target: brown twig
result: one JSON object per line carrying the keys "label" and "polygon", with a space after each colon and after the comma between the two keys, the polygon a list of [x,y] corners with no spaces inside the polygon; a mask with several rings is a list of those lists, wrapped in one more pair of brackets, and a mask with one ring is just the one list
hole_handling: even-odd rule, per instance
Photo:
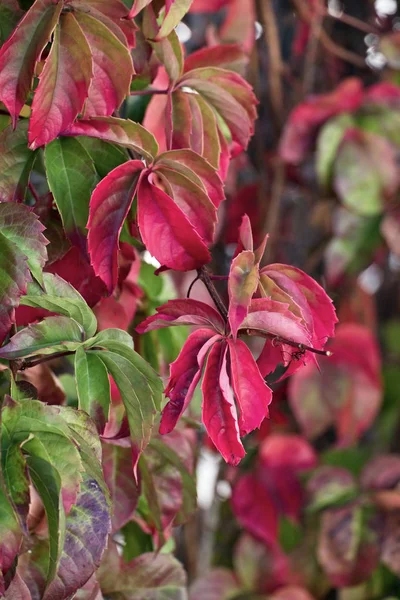
{"label": "brown twig", "polygon": [[308,351],[323,356],[330,357],[334,354],[330,351],[327,351],[319,349],[300,343],[276,335],[272,333],[268,333],[254,328],[248,328],[239,332],[250,336],[255,336],[273,340],[277,343],[285,344],[295,348],[301,351]]}
{"label": "brown twig", "polygon": [[226,323],[228,320],[228,312],[226,307],[223,301],[214,285],[208,272],[205,267],[203,267],[197,271],[199,279],[203,282],[209,293],[217,308]]}
{"label": "brown twig", "polygon": [[[353,52],[339,45],[331,39],[322,26],[319,35],[319,40],[326,50],[332,54],[351,64],[363,69],[367,69],[368,67],[364,58]],[[300,18],[308,23],[312,26],[315,17],[312,12],[304,1],[305,0],[292,0]]]}
{"label": "brown twig", "polygon": [[361,20],[357,18],[342,12],[336,13],[330,11],[324,8],[324,16],[337,20],[354,28],[367,33],[371,33],[378,34],[380,33],[378,29],[372,25]]}
{"label": "brown twig", "polygon": [[284,117],[284,110],[282,77],[284,70],[284,65],[282,57],[278,26],[277,26],[275,13],[272,0],[257,0],[257,11],[259,19],[263,28],[265,42],[268,52],[268,57],[269,63],[268,67],[269,89],[272,107],[278,124],[282,126]]}
{"label": "brown twig", "polygon": [[50,355],[46,355],[36,359],[28,360],[23,360],[19,361],[18,370],[22,371],[31,368],[48,361],[59,358],[75,354],[75,351],[64,351],[56,353]]}

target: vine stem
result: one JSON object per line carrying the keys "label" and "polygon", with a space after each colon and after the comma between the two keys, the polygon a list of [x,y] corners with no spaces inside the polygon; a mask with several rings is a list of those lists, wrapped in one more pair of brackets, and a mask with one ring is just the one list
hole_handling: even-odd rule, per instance
{"label": "vine stem", "polygon": [[334,353],[332,351],[319,349],[300,343],[289,340],[280,336],[255,329],[248,328],[240,332],[250,336],[255,336],[264,338],[271,339],[277,343],[282,343],[298,349],[300,351],[309,351],[315,354],[327,357],[331,357]]}
{"label": "vine stem", "polygon": [[223,301],[213,283],[210,275],[204,266],[197,271],[198,277],[204,284],[207,289],[217,308],[226,323],[228,320],[228,312],[224,302]]}
{"label": "vine stem", "polygon": [[34,367],[38,365],[49,361],[55,359],[75,354],[75,351],[64,351],[56,353],[49,355],[43,356],[37,359],[28,360],[24,360],[20,361],[18,370],[22,371],[26,369]]}

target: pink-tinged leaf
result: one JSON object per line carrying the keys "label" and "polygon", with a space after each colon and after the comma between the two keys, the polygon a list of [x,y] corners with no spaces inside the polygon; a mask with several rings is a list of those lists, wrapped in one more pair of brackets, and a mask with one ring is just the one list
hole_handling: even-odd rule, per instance
{"label": "pink-tinged leaf", "polygon": [[303,432],[308,438],[315,438],[333,424],[336,428],[339,442],[343,445],[349,445],[359,438],[372,424],[377,414],[382,401],[382,385],[380,375],[380,360],[379,351],[374,337],[366,327],[350,323],[341,325],[337,329],[336,336],[329,346],[334,356],[319,359],[321,373],[312,363],[299,371],[291,380],[289,386],[289,397],[292,409]]}
{"label": "pink-tinged leaf", "polygon": [[384,104],[390,106],[397,106],[400,101],[400,87],[394,84],[389,81],[383,81],[369,87],[365,92],[364,99],[364,103],[380,104]]}
{"label": "pink-tinged leaf", "polygon": [[[226,17],[219,31],[219,38],[224,42],[235,42],[240,44],[245,52],[250,56],[254,47],[256,30],[254,24],[257,19],[255,12],[254,2],[251,0],[232,0],[229,5],[226,13]],[[236,69],[230,68],[234,70],[243,71]]]}
{"label": "pink-tinged leaf", "polygon": [[229,162],[229,151],[228,146],[223,135],[218,128],[216,115],[210,105],[199,95],[189,94],[192,113],[191,148],[196,152],[201,155],[215,168],[219,169],[219,174],[222,180],[224,180]]}
{"label": "pink-tinged leaf", "polygon": [[118,245],[121,229],[130,209],[136,190],[140,174],[144,167],[142,161],[132,160],[117,167],[102,180],[95,189],[90,202],[89,219],[87,227],[89,231],[88,236],[88,246],[92,265],[96,274],[104,281],[110,294],[116,286],[118,279]]}
{"label": "pink-tinged leaf", "polygon": [[191,148],[192,118],[190,99],[188,94],[178,89],[173,92],[169,97],[170,107],[167,104],[167,111],[170,108],[170,119],[168,114],[165,125],[166,133],[166,138],[167,148],[174,150],[185,148]]}
{"label": "pink-tinged leaf", "polygon": [[231,2],[231,0],[194,0],[189,12],[193,13],[212,12],[221,10],[225,6]]}
{"label": "pink-tinged leaf", "polygon": [[10,125],[5,128],[0,134],[0,202],[20,202],[25,199],[27,185],[33,164],[37,154],[29,149],[27,136],[28,122],[25,120],[19,120],[15,129]]}
{"label": "pink-tinged leaf", "polygon": [[132,7],[129,13],[129,18],[133,18],[144,8],[152,2],[152,0],[134,0]]}
{"label": "pink-tinged leaf", "polygon": [[165,11],[162,23],[157,35],[156,39],[159,40],[169,35],[174,28],[178,25],[184,16],[189,10],[193,0],[166,0],[165,7]]}
{"label": "pink-tinged leaf", "polygon": [[61,3],[55,4],[53,0],[36,0],[20,22],[11,36],[1,48],[0,53],[0,100],[5,104],[13,119],[14,125],[24,103],[31,88],[36,63],[39,59],[43,50],[48,42],[60,15],[62,7]]}
{"label": "pink-tinged leaf", "polygon": [[232,70],[239,64],[247,63],[248,61],[244,52],[239,44],[224,44],[209,47],[205,47],[192,53],[185,59],[184,72],[187,72],[198,68],[209,67],[217,67]]}
{"label": "pink-tinged leaf", "polygon": [[375,458],[364,467],[361,477],[361,484],[362,488],[370,492],[373,497],[375,503],[386,511],[397,511],[400,507],[400,499],[398,490],[400,482],[400,457],[397,455],[382,455]]}
{"label": "pink-tinged leaf", "polygon": [[288,305],[264,298],[260,299],[253,299],[249,308],[249,313],[246,318],[241,324],[240,329],[255,329],[272,337],[277,336],[301,344],[310,344],[311,338],[310,334],[303,325],[301,319],[297,317],[289,310]]}
{"label": "pink-tinged leaf", "polygon": [[220,342],[213,346],[208,356],[206,363],[202,385],[203,400],[202,409],[202,418],[208,434],[214,444],[228,464],[237,465],[246,454],[240,439],[238,423],[237,412],[231,390],[226,366],[227,350],[226,343]]}
{"label": "pink-tinged leaf", "polygon": [[14,312],[19,303],[20,296],[25,293],[27,284],[31,279],[31,272],[40,282],[42,278],[41,271],[47,259],[46,245],[47,241],[42,233],[44,227],[33,212],[25,205],[13,203],[0,203],[0,344],[5,339],[14,320]]}
{"label": "pink-tinged leaf", "polygon": [[352,503],[340,508],[326,510],[322,517],[322,522],[317,550],[318,560],[332,584],[337,587],[345,587],[354,586],[368,579],[379,563],[379,554],[378,541],[362,514],[362,506],[358,503]]}
{"label": "pink-tinged leaf", "polygon": [[66,130],[61,133],[65,136],[89,136],[126,147],[140,154],[145,158],[150,161],[158,154],[158,145],[153,135],[140,124],[128,120],[111,117],[99,117],[95,118],[78,120]]}
{"label": "pink-tinged leaf", "polygon": [[355,78],[351,78],[344,81],[331,93],[318,96],[313,96],[295,108],[290,115],[285,127],[280,143],[279,153],[285,162],[296,164],[300,163],[311,149],[316,134],[320,126],[327,120],[333,116],[345,112],[352,112],[358,109],[363,99],[363,92],[361,80]]}
{"label": "pink-tinged leaf", "polygon": [[215,226],[217,218],[216,208],[208,196],[202,184],[201,180],[195,181],[196,177],[195,173],[181,166],[177,171],[173,162],[170,167],[164,163],[153,168],[156,177],[152,176],[148,179],[154,183],[162,190],[167,190],[168,194],[193,226],[200,237],[207,245],[211,244],[214,238]]}
{"label": "pink-tinged leaf", "polygon": [[387,138],[359,129],[355,128],[348,130],[339,148],[334,165],[333,186],[342,203],[351,210],[358,214],[367,216],[381,213],[386,205],[393,202],[400,185],[400,179],[397,167],[397,159],[396,148]]}
{"label": "pink-tinged leaf", "polygon": [[270,600],[314,600],[313,596],[309,593],[306,589],[295,586],[288,586],[281,589],[277,592],[272,595]]}
{"label": "pink-tinged leaf", "polygon": [[224,120],[230,131],[233,141],[237,143],[241,149],[246,149],[250,138],[254,131],[254,122],[257,116],[256,106],[257,101],[250,85],[239,75],[231,71],[215,67],[195,69],[184,74],[178,85],[192,88],[198,92]]}
{"label": "pink-tinged leaf", "polygon": [[102,591],[106,597],[111,599],[135,597],[139,600],[154,600],[158,597],[184,598],[186,586],[186,574],[181,564],[171,554],[157,553],[145,553],[130,561],[126,562],[120,557],[115,545],[110,542],[97,575]]}
{"label": "pink-tinged leaf", "polygon": [[262,444],[260,450],[260,460],[262,464],[270,469],[290,471],[294,473],[299,473],[314,468],[317,464],[317,456],[311,445],[299,435],[292,435],[274,434],[266,438]]}
{"label": "pink-tinged leaf", "polygon": [[72,13],[61,14],[60,21],[55,30],[53,43],[40,76],[38,85],[34,97],[28,135],[30,148],[34,149],[50,142],[58,136],[60,132],[68,128],[82,110],[85,101],[87,97],[92,74],[92,61],[90,48],[81,29]]}
{"label": "pink-tinged leaf", "polygon": [[[313,345],[317,348],[323,348],[328,338],[333,337],[334,335],[337,318],[333,303],[323,288],[312,278],[301,270],[291,266],[278,264],[272,264],[262,269],[260,273],[261,279],[264,273],[276,283],[279,288],[285,292],[300,309],[302,318],[303,318],[308,330],[312,333]],[[280,300],[272,295],[272,299]]]}
{"label": "pink-tinged leaf", "polygon": [[219,334],[224,334],[225,326],[224,321],[219,313],[209,305],[199,301],[191,299],[169,300],[166,304],[156,308],[157,314],[149,317],[142,322],[136,329],[140,333],[145,333],[149,331],[170,326],[191,325],[197,325],[210,328]]}
{"label": "pink-tinged leaf", "polygon": [[4,600],[33,600],[29,589],[21,577],[18,573],[16,573],[6,591],[4,596]]}
{"label": "pink-tinged leaf", "polygon": [[93,62],[93,75],[84,109],[84,118],[95,116],[109,116],[120,106],[125,97],[129,94],[131,80],[134,73],[132,59],[128,50],[104,24],[84,12],[76,12],[76,19],[82,29],[90,48]]}
{"label": "pink-tinged leaf", "polygon": [[172,31],[168,36],[161,40],[152,44],[152,46],[157,57],[168,73],[170,83],[175,83],[182,74],[183,68],[183,56],[182,47],[178,37],[175,31]]}
{"label": "pink-tinged leaf", "polygon": [[229,303],[229,310],[228,312],[229,322],[234,339],[236,339],[237,331],[247,316],[251,300],[258,286],[259,280],[259,269],[255,259],[254,253],[250,251],[243,251],[232,261],[230,270],[228,283]]}
{"label": "pink-tinged leaf", "polygon": [[[271,492],[265,487],[259,477],[254,473],[244,475],[238,480],[233,489],[232,500],[232,507],[234,515],[244,529],[269,546],[273,546],[277,543],[279,509],[271,496]],[[274,493],[276,496],[276,489]]]}
{"label": "pink-tinged leaf", "polygon": [[170,196],[144,178],[142,178],[138,190],[138,208],[137,212],[139,229],[142,239],[148,250],[161,264],[178,271],[186,271],[199,268],[210,261],[211,257],[206,245],[192,224]]}
{"label": "pink-tinged leaf", "polygon": [[119,39],[131,49],[135,47],[135,33],[138,29],[135,23],[129,16],[129,12],[122,0],[113,0],[111,3],[110,0],[88,0],[86,3],[81,0],[68,0],[70,4],[79,11],[88,13],[98,20],[102,21]]}
{"label": "pink-tinged leaf", "polygon": [[382,535],[383,538],[381,548],[381,562],[399,577],[400,573],[399,547],[400,520],[398,511],[394,511],[386,516]]}
{"label": "pink-tinged leaf", "polygon": [[199,329],[190,334],[181,351],[178,357],[170,366],[170,377],[164,394],[170,399],[163,411],[161,419],[160,430],[160,434],[166,434],[173,430],[177,422],[187,407],[193,395],[195,389],[200,379],[202,366],[198,362],[198,356],[200,351],[207,342],[215,337],[213,333],[210,329]]}
{"label": "pink-tinged leaf", "polygon": [[346,469],[329,465],[325,465],[317,469],[308,481],[306,486],[309,508],[316,510],[324,509],[330,506],[337,506],[347,501],[358,492],[353,475]]}
{"label": "pink-tinged leaf", "polygon": [[268,547],[265,543],[244,532],[240,537],[234,549],[233,562],[237,576],[242,586],[246,589],[256,590],[260,593],[268,593],[289,582],[291,575],[289,567],[289,559],[279,547]]}
{"label": "pink-tinged leaf", "polygon": [[248,215],[244,213],[242,220],[239,230],[239,244],[241,244],[243,250],[249,251],[253,251],[253,238],[251,222]]}
{"label": "pink-tinged leaf", "polygon": [[240,435],[244,436],[255,429],[260,427],[261,422],[268,416],[268,407],[272,399],[272,392],[265,382],[260,373],[256,363],[249,349],[243,341],[228,339],[232,385],[239,410],[239,425]]}
{"label": "pink-tinged leaf", "polygon": [[122,528],[131,518],[136,508],[140,492],[140,487],[137,483],[133,471],[131,449],[109,444],[103,444],[102,463],[105,481],[109,489],[113,506],[112,525],[112,531],[115,532]]}
{"label": "pink-tinged leaf", "polygon": [[164,165],[169,168],[175,170],[190,179],[205,190],[208,196],[217,209],[225,197],[223,187],[223,183],[215,168],[210,165],[208,161],[201,156],[189,149],[175,150],[163,153],[158,156],[155,162],[157,168]]}
{"label": "pink-tinged leaf", "polygon": [[191,600],[228,600],[241,592],[241,588],[236,577],[230,570],[223,568],[215,568],[202,577],[198,578],[193,584],[190,589],[189,598]]}

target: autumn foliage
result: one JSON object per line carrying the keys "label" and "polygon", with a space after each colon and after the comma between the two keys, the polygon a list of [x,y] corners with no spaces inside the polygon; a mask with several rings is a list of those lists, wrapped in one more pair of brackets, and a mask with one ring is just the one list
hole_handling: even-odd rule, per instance
{"label": "autumn foliage", "polygon": [[[8,600],[150,600],[158,598],[201,600],[252,600],[381,599],[397,593],[398,560],[400,459],[396,439],[400,414],[395,390],[398,383],[398,285],[392,282],[400,261],[399,174],[400,125],[399,42],[394,20],[369,8],[363,17],[332,10],[331,3],[297,0],[277,6],[267,0],[0,0],[0,596]],[[385,57],[385,77],[356,51],[335,38],[339,25],[376,36],[373,52]],[[380,289],[394,299],[392,308],[377,309],[375,298]],[[205,479],[212,497],[207,505],[201,492]],[[217,464],[216,478],[203,473]]]}

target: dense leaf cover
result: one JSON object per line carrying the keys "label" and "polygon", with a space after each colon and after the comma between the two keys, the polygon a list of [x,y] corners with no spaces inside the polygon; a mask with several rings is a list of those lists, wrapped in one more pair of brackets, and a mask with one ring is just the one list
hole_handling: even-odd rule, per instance
{"label": "dense leaf cover", "polygon": [[[375,26],[311,0],[293,0],[289,12],[267,0],[0,0],[0,597],[9,600],[148,600],[166,598],[173,600],[308,600],[328,598],[336,588],[339,600],[373,600],[395,593],[399,562],[400,458],[394,443],[400,414],[393,397],[399,372],[382,366],[382,357],[400,361],[397,319],[393,330],[381,328],[371,289],[374,270],[399,272],[399,189],[399,35],[387,20]],[[323,25],[328,17],[376,36],[388,70],[385,82],[345,70],[348,61],[363,72],[364,60],[331,39]],[[210,515],[196,519],[196,475],[210,456],[218,457],[219,474]],[[319,86],[315,71],[325,58],[332,82]],[[291,21],[294,8],[297,14],[289,45],[279,25]],[[283,101],[291,84],[298,94],[291,103]],[[183,44],[183,30],[191,25],[193,40]]]}

